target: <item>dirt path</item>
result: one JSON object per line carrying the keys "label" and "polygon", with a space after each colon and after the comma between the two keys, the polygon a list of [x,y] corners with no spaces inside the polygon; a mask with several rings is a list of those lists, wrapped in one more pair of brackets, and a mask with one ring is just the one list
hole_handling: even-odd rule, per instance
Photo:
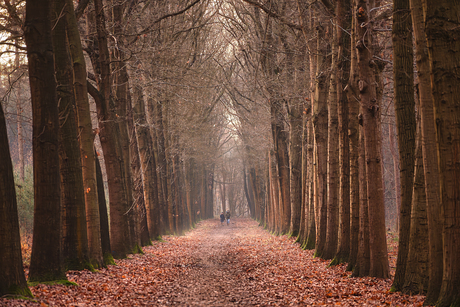
{"label": "dirt path", "polygon": [[392,280],[381,280],[369,278],[350,278],[343,265],[327,268],[328,262],[312,258],[312,251],[302,251],[299,246],[285,236],[280,237],[272,236],[250,219],[233,219],[230,226],[220,224],[219,220],[209,220],[199,223],[195,229],[180,237],[166,236],[164,242],[157,242],[152,246],[144,248],[145,255],[131,255],[129,259],[117,261],[118,266],[111,266],[96,273],[85,272],[69,272],[68,278],[80,285],[70,287],[41,285],[31,288],[38,302],[10,301],[0,299],[0,305],[15,306],[19,304],[31,306],[208,306],[267,306],[271,305],[284,306],[317,306],[321,305],[362,306],[420,306],[424,300],[422,296],[411,297],[388,293]]}

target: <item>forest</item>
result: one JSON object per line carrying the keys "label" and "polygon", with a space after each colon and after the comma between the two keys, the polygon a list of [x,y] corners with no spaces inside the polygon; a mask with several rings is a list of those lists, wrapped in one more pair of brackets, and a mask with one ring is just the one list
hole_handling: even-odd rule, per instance
{"label": "forest", "polygon": [[[326,261],[329,267],[344,266],[351,279],[366,277],[392,281],[390,292],[425,296],[424,305],[460,307],[460,0],[70,0],[2,0],[0,10],[0,297],[33,298],[30,288],[35,284],[68,282],[68,272],[97,272],[155,247],[166,238],[183,236],[188,232],[227,211],[235,218],[250,218],[271,235],[295,242],[296,249],[312,251],[311,258]],[[396,234],[397,254],[395,266],[389,264],[389,235]],[[24,256],[25,242],[31,242],[31,255]],[[243,219],[237,225],[253,225]]]}

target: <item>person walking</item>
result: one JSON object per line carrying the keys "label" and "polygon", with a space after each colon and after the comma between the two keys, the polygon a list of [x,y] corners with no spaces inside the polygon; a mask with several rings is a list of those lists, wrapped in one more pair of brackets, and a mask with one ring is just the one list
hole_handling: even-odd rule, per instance
{"label": "person walking", "polygon": [[227,225],[229,225],[230,221],[230,215],[231,217],[230,210],[227,210],[226,215],[225,216],[227,221]]}
{"label": "person walking", "polygon": [[224,219],[225,221],[225,216],[223,212],[223,210],[220,215],[221,226],[222,224],[223,226]]}

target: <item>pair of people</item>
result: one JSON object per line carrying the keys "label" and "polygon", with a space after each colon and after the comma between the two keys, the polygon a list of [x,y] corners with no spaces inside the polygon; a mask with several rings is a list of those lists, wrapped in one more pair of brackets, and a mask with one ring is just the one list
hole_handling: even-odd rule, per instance
{"label": "pair of people", "polygon": [[223,224],[223,223],[226,219],[227,223],[228,226],[230,222],[230,217],[231,215],[229,210],[228,209],[225,215],[224,214],[222,211],[220,216],[221,224],[222,226]]}

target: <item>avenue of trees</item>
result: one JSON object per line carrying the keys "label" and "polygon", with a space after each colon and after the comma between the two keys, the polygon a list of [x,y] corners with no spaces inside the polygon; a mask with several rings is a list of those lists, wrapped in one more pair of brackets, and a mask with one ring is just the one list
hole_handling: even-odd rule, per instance
{"label": "avenue of trees", "polygon": [[229,209],[233,216],[251,216],[273,234],[295,236],[302,249],[314,249],[316,257],[329,260],[331,265],[346,263],[355,277],[390,278],[386,236],[388,228],[399,231],[398,256],[392,291],[426,295],[426,305],[455,306],[460,304],[460,105],[460,3],[456,0],[201,0],[173,1],[69,0],[4,0],[0,5],[0,267],[0,295],[31,296],[24,275],[20,241],[22,235],[31,234],[33,241],[28,279],[32,282],[66,281],[66,270],[98,269],[132,253],[142,253],[142,247],[168,234],[181,235],[201,219],[211,218]]}

